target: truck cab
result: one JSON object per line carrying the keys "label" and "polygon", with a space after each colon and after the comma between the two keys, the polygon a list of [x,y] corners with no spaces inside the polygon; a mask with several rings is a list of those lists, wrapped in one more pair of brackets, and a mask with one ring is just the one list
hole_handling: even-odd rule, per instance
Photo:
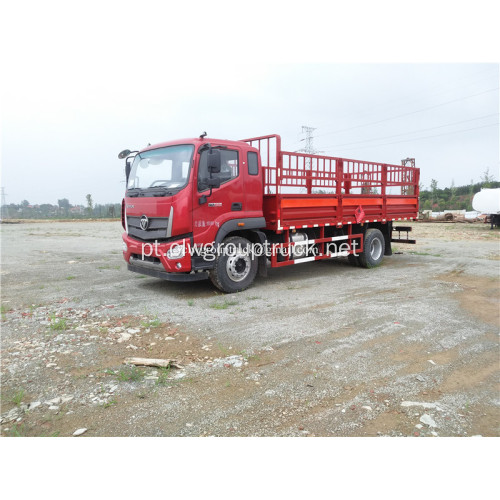
{"label": "truck cab", "polygon": [[189,281],[207,279],[209,270],[215,265],[213,260],[193,255],[193,248],[205,248],[221,242],[231,233],[251,230],[266,226],[263,214],[263,179],[258,150],[241,141],[214,140],[201,137],[166,142],[148,147],[136,153],[122,152],[121,156],[127,158],[126,176],[127,188],[122,204],[123,244],[124,257],[130,270],[144,274],[174,281]]}

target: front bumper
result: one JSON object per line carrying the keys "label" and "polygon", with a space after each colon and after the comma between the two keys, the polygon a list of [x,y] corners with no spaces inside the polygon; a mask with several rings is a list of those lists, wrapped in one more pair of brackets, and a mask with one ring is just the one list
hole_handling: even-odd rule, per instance
{"label": "front bumper", "polygon": [[167,272],[161,269],[161,264],[155,264],[139,260],[139,264],[136,259],[131,259],[127,266],[128,270],[145,275],[170,281],[182,282],[207,280],[209,276],[207,272],[201,272],[185,273],[177,272],[173,273]]}
{"label": "front bumper", "polygon": [[[154,243],[141,242],[129,237],[125,232],[122,237],[125,244],[123,252],[124,259],[128,264],[128,269],[131,271],[171,281],[196,281],[208,278],[208,273],[204,271],[192,272],[192,261],[190,253],[190,244],[189,239],[182,239],[165,243],[154,242]],[[167,253],[174,247],[180,246],[186,248],[182,255],[177,258],[168,258]]]}

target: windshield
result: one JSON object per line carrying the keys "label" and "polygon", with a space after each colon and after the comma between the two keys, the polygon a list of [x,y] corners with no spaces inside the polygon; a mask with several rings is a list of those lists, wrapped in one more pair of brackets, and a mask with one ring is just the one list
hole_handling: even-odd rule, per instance
{"label": "windshield", "polygon": [[161,187],[173,190],[179,190],[187,184],[194,149],[194,145],[178,145],[150,150],[136,155],[130,172],[127,189],[146,189],[150,188]]}

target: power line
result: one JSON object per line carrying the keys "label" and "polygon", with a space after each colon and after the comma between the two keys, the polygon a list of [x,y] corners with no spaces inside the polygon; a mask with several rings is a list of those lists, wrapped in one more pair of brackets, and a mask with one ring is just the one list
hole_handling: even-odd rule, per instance
{"label": "power line", "polygon": [[498,116],[498,113],[494,113],[492,114],[486,115],[476,118],[454,122],[434,127],[426,128],[412,131],[404,133],[381,137],[371,139],[367,139],[348,143],[339,144],[325,151],[330,151],[334,148],[350,145],[359,144],[363,144],[363,143],[386,139],[394,137],[398,137],[411,134],[416,133],[424,132],[429,130],[433,130],[454,125],[482,119],[494,116]]}
{"label": "power line", "polygon": [[323,134],[315,136],[315,138],[321,137],[327,135],[351,130],[392,120],[405,116],[417,113],[422,112],[449,104],[454,102],[458,102],[467,99],[488,93],[499,89],[500,87],[495,88],[491,89],[478,93],[467,96],[461,98],[455,99],[431,106],[426,107],[421,109],[410,112],[405,113],[388,118],[354,126],[345,129],[341,129]]}
{"label": "power line", "polygon": [[[429,97],[439,96],[444,93],[470,86],[480,81],[486,81],[482,78],[467,83],[463,83],[459,85],[447,86],[445,87],[441,84],[436,84],[428,89],[412,94],[413,99],[402,98],[379,104],[384,107],[384,111],[387,111],[388,106],[390,108],[405,106],[409,104],[417,103],[425,97],[428,101]],[[468,80],[486,72],[495,72],[495,75],[488,75],[489,79],[492,76],[498,77],[498,65],[493,68],[488,68],[463,78],[460,80]],[[431,89],[442,89],[437,92],[428,93]],[[361,116],[365,116],[373,113],[368,112]],[[380,106],[370,108],[374,110],[380,107]],[[400,100],[404,103],[399,104]]]}
{"label": "power line", "polygon": [[[457,85],[449,85],[443,86],[440,82],[427,89],[413,94],[410,96],[414,98],[408,101],[406,97],[398,99],[394,99],[387,102],[382,103],[377,106],[372,106],[368,112],[357,114],[350,113],[342,115],[339,119],[357,117],[361,118],[372,114],[383,105],[385,112],[390,108],[405,106],[422,100],[423,97],[427,98],[440,95],[445,92],[448,92],[472,85],[478,82],[486,81],[485,77],[475,78],[487,72],[486,78],[490,78],[498,74],[498,65],[489,65],[495,67],[490,67],[469,75],[460,78],[459,81],[468,82]],[[440,89],[442,90],[428,94],[429,90]],[[292,142],[292,146],[301,142],[303,139]],[[330,120],[327,120],[320,123],[322,126]],[[327,135],[331,133],[337,133],[334,131],[332,132],[328,132],[321,135]],[[457,79],[453,81],[457,84]],[[402,100],[404,103],[399,104]],[[420,96],[416,98],[416,100],[414,96]],[[317,137],[322,137],[318,135]]]}
{"label": "power line", "polygon": [[419,138],[407,139],[399,141],[395,141],[387,143],[374,145],[364,146],[357,148],[343,148],[343,150],[364,149],[373,147],[377,147],[389,145],[398,143],[407,142],[419,141],[420,140],[454,134],[470,131],[499,125],[499,122],[493,124],[485,125],[462,130],[440,134],[436,134]]}

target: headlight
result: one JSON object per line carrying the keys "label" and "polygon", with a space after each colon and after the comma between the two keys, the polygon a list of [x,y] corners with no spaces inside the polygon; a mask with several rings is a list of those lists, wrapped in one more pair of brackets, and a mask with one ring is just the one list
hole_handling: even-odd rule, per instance
{"label": "headlight", "polygon": [[166,255],[168,259],[178,259],[184,257],[185,253],[185,245],[183,244],[175,244],[168,250]]}
{"label": "headlight", "polygon": [[123,252],[127,252],[128,250],[127,244],[123,241],[122,242],[122,248]]}

